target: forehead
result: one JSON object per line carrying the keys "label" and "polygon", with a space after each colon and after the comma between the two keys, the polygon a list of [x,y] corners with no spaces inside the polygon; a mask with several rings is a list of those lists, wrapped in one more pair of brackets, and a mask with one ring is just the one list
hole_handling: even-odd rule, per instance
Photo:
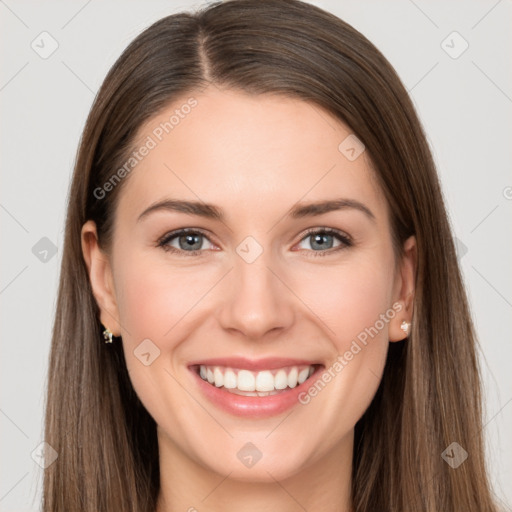
{"label": "forehead", "polygon": [[266,213],[271,218],[281,215],[295,203],[346,197],[358,200],[370,205],[377,217],[386,213],[387,205],[375,178],[370,159],[365,150],[357,156],[362,149],[350,128],[323,109],[308,102],[280,95],[253,95],[231,90],[221,91],[211,85],[206,91],[186,95],[173,102],[143,125],[139,130],[132,150],[138,152],[137,162],[124,185],[119,204],[119,214],[132,217],[151,203],[170,197],[218,204],[232,220]]}

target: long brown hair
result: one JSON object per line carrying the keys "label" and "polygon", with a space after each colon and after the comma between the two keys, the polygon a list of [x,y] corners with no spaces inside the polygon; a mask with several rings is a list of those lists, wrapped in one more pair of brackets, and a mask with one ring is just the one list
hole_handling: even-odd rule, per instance
{"label": "long brown hair", "polygon": [[[438,178],[425,135],[409,97],[391,65],[362,34],[330,13],[297,0],[231,0],[194,12],[165,17],[148,28],[130,44],[106,76],[93,105],[81,139],[70,191],[60,281],[49,368],[44,440],[58,452],[58,459],[45,470],[43,499],[45,512],[94,511],[154,511],[159,490],[159,467],[156,425],[135,394],[129,378],[120,344],[104,345],[102,331],[81,248],[81,228],[89,218],[96,222],[100,246],[108,252],[112,239],[115,208],[126,177],[102,200],[93,192],[107,182],[125,162],[141,125],[178,97],[196,92],[210,83],[254,94],[277,93],[314,103],[346,123],[367,148],[390,208],[393,242],[399,259],[403,242],[411,235],[416,235],[418,255],[412,332],[404,342],[391,344],[383,379],[370,407],[356,425],[352,485],[353,508],[357,512],[398,512],[495,511],[486,472],[482,440],[480,383],[475,347],[475,336]],[[457,469],[451,467],[440,455],[455,441],[470,455]]]}

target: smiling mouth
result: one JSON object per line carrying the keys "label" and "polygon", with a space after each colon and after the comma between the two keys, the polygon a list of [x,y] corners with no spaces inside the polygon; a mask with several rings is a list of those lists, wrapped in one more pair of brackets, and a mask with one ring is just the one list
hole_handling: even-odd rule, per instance
{"label": "smiling mouth", "polygon": [[221,366],[195,365],[192,368],[199,376],[203,380],[212,386],[237,395],[255,397],[264,397],[283,393],[294,388],[308,380],[324,366],[320,364],[296,365],[279,368],[260,371],[253,371]]}

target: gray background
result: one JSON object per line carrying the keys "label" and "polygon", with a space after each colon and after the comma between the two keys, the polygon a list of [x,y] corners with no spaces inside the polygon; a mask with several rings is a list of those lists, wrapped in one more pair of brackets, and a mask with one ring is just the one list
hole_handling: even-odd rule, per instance
{"label": "gray background", "polygon": [[[0,484],[0,511],[38,511],[43,471],[31,456],[43,440],[42,420],[47,364],[63,238],[64,209],[77,144],[93,97],[110,66],[130,41],[156,19],[181,10],[198,7],[200,3],[165,1],[48,1],[41,3],[0,0],[0,30],[2,61],[0,76],[1,128],[1,179],[0,209],[2,260],[0,287],[2,343],[0,413],[1,445]],[[368,2],[332,1],[312,2],[338,15],[370,38],[394,65],[412,97],[429,138],[440,176],[459,250],[459,256],[480,341],[485,397],[485,433],[489,468],[498,498],[512,504],[512,347],[510,337],[512,318],[511,240],[512,178],[511,174],[512,110],[511,36],[512,4],[510,0],[442,2],[412,1]],[[59,45],[55,52],[45,59],[40,54],[51,49],[52,39]],[[466,42],[470,47],[459,55]],[[52,36],[39,36],[45,30]]]}

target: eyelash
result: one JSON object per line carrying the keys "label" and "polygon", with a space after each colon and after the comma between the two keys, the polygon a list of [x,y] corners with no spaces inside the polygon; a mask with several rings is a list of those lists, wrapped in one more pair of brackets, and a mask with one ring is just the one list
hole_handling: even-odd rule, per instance
{"label": "eyelash", "polygon": [[[180,236],[190,234],[199,234],[208,239],[208,236],[202,230],[198,229],[184,228],[166,234],[158,240],[157,246],[167,252],[171,252],[180,256],[188,257],[189,256],[198,256],[205,251],[203,250],[186,251],[169,246],[169,242]],[[310,228],[299,241],[301,242],[308,237],[317,234],[326,234],[335,236],[343,245],[323,251],[304,250],[314,253],[314,257],[329,255],[348,248],[353,245],[352,239],[340,231],[330,228]]]}

